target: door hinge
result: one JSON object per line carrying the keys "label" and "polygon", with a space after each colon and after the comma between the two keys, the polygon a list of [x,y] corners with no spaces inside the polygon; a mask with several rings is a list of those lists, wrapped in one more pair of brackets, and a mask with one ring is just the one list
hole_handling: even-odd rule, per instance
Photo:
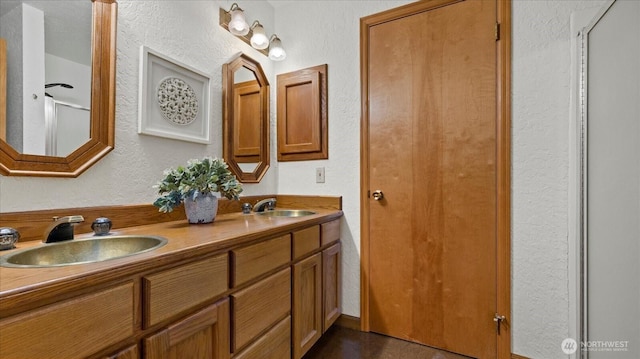
{"label": "door hinge", "polygon": [[496,330],[498,335],[500,335],[500,332],[501,324],[506,321],[506,317],[497,313],[495,313],[493,320],[496,324]]}
{"label": "door hinge", "polygon": [[500,23],[496,22],[495,25],[495,40],[498,41],[500,40]]}

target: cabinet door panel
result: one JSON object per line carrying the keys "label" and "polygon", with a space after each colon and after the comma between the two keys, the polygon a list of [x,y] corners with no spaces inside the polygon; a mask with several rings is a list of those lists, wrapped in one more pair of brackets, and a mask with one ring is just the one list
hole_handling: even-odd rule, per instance
{"label": "cabinet door panel", "polygon": [[293,303],[294,301],[293,315],[294,319],[293,338],[293,342],[294,358],[299,359],[307,352],[320,337],[322,333],[322,257],[320,252],[310,257],[295,264],[293,274],[294,280]]}
{"label": "cabinet door panel", "polygon": [[146,339],[144,355],[144,359],[228,359],[230,355],[230,345],[229,332],[230,328],[229,309],[229,299],[224,299],[170,326],[164,330]]}
{"label": "cabinet door panel", "polygon": [[337,320],[341,313],[341,244],[337,243],[323,252],[323,334]]}

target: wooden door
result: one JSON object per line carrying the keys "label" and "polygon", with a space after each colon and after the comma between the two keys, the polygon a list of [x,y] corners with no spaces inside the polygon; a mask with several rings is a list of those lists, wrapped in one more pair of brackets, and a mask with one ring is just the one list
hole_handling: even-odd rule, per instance
{"label": "wooden door", "polygon": [[293,267],[293,355],[294,359],[300,359],[313,345],[322,336],[322,254],[318,253],[297,263]]}
{"label": "wooden door", "polygon": [[496,315],[497,311],[498,161],[498,102],[496,26],[497,1],[449,1],[435,0],[422,2],[363,19],[363,163],[363,313],[365,329],[478,358],[497,358]]}
{"label": "wooden door", "polygon": [[224,299],[203,309],[196,313],[174,324],[145,340],[144,359],[228,359],[230,355],[230,322],[229,299]]}

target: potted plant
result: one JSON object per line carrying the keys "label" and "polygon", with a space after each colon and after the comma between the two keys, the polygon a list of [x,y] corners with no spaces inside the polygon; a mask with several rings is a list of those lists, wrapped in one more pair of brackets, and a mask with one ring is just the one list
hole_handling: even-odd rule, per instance
{"label": "potted plant", "polygon": [[185,209],[189,223],[211,223],[216,217],[218,206],[218,197],[214,194],[219,192],[222,197],[238,200],[239,195],[242,191],[242,186],[228,168],[227,164],[222,159],[206,157],[200,160],[196,159],[189,160],[186,167],[179,166],[175,169],[171,168],[164,171],[164,178],[154,186],[161,196],[153,203],[160,211],[165,213],[170,212],[184,201]]}

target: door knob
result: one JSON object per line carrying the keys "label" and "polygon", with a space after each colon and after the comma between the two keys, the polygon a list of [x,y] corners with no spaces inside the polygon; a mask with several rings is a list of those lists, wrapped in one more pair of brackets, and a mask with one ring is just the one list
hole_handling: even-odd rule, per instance
{"label": "door knob", "polygon": [[372,196],[374,200],[379,201],[384,198],[384,195],[382,191],[381,190],[377,190],[373,192]]}

